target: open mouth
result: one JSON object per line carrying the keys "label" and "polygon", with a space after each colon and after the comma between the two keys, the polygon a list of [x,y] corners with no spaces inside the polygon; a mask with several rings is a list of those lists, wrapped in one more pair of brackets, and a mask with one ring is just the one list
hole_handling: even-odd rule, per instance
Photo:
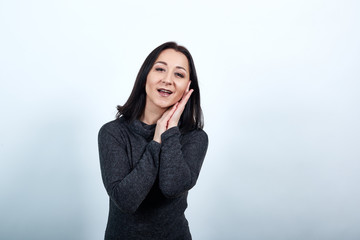
{"label": "open mouth", "polygon": [[160,93],[161,96],[168,96],[172,94],[173,92],[169,90],[161,88],[156,90]]}

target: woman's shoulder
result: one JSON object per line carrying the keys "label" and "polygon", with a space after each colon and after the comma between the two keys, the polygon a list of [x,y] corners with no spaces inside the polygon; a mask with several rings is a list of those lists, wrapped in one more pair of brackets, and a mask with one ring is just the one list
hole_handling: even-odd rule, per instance
{"label": "woman's shoulder", "polygon": [[106,128],[106,129],[110,128],[114,128],[123,127],[128,124],[125,123],[127,123],[123,117],[120,117],[115,119],[105,123],[106,124],[103,124],[101,128]]}
{"label": "woman's shoulder", "polygon": [[114,137],[123,135],[124,133],[128,131],[128,124],[126,120],[122,117],[116,119],[103,124],[99,131],[99,137],[105,135],[110,135],[114,136]]}
{"label": "woman's shoulder", "polygon": [[200,142],[204,144],[208,144],[208,136],[206,132],[204,130],[200,128],[197,128],[183,134],[182,135],[184,139],[188,139],[194,141],[194,140]]}

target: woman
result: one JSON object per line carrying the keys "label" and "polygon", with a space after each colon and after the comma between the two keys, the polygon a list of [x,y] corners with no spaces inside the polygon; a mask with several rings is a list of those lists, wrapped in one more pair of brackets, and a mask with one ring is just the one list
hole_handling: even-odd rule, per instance
{"label": "woman", "polygon": [[104,239],[147,239],[165,240],[179,239],[184,240],[191,239],[188,223],[185,217],[184,212],[187,207],[187,199],[188,191],[195,185],[207,150],[208,142],[207,134],[202,130],[203,124],[199,89],[195,67],[191,55],[187,49],[172,42],[167,42],[154,49],[145,60],[138,74],[130,97],[123,106],[118,106],[117,119],[106,124],[100,129],[98,138],[100,161],[103,182],[110,199],[109,216]]}

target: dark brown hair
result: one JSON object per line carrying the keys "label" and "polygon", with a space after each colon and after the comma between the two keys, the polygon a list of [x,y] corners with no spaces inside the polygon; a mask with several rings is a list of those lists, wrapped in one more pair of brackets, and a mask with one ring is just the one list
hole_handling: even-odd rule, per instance
{"label": "dark brown hair", "polygon": [[116,114],[116,118],[125,117],[126,120],[130,122],[141,117],[144,111],[146,100],[146,94],[145,87],[148,74],[153,66],[154,63],[162,51],[166,49],[174,49],[175,51],[183,53],[188,59],[190,70],[190,78],[191,82],[190,89],[195,89],[186,105],[180,120],[179,129],[180,127],[181,132],[186,132],[198,128],[203,128],[203,116],[200,104],[200,93],[196,71],[193,59],[189,51],[185,47],[181,46],[174,42],[166,42],[153,50],[146,58],[139,71],[131,93],[126,103],[122,106],[118,105],[117,107],[118,113]]}

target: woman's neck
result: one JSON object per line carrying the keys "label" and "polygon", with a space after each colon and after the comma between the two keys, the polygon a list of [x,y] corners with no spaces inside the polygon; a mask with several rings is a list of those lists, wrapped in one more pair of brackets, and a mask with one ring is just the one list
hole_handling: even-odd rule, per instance
{"label": "woman's neck", "polygon": [[143,115],[141,116],[140,121],[142,121],[144,123],[149,125],[156,124],[157,122],[161,117],[166,110],[167,109],[157,108],[153,107],[152,109],[146,102],[146,104]]}

